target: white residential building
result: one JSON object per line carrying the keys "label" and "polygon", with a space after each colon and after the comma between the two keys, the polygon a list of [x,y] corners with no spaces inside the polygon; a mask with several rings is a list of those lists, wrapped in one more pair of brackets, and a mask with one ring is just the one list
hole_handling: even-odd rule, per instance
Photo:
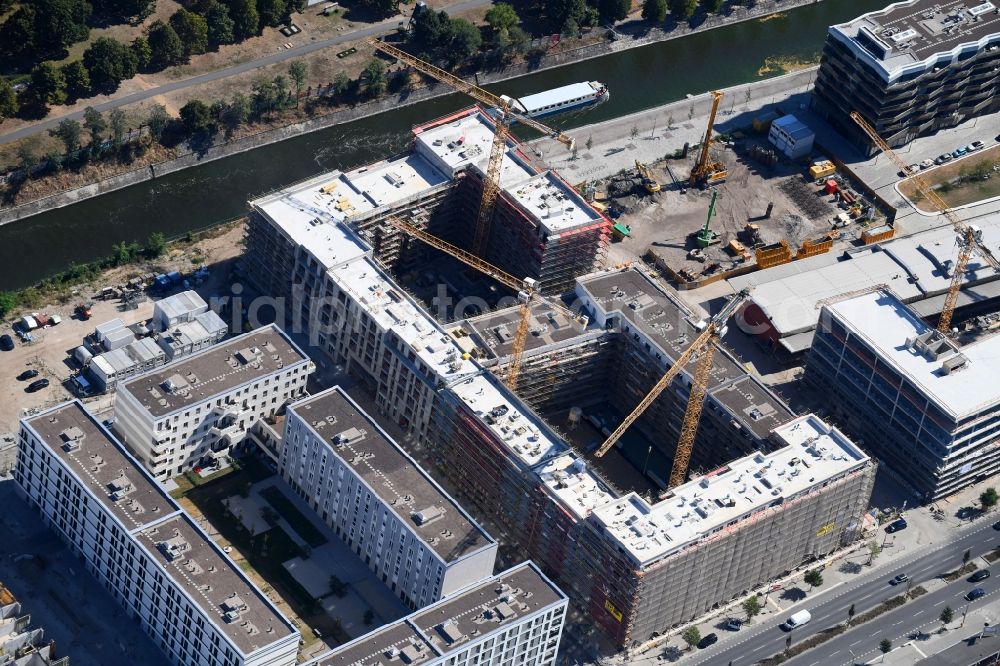
{"label": "white residential building", "polygon": [[295,403],[288,408],[279,468],[281,475],[387,586],[413,609],[419,608],[492,575],[498,544],[346,394],[338,386]]}
{"label": "white residential building", "polygon": [[188,666],[293,666],[300,634],[242,572],[163,490],[157,481],[76,401],[63,404],[21,421],[19,458],[14,477],[23,496],[86,563],[86,569],[100,581],[161,648],[172,663]]}
{"label": "white residential building", "polygon": [[247,430],[259,419],[272,416],[287,403],[303,395],[308,375],[316,368],[308,357],[274,324],[229,340],[120,384],[114,406],[116,432],[155,477],[161,481],[195,467],[210,466],[242,442]]}
{"label": "white residential building", "polygon": [[331,651],[304,666],[547,666],[555,663],[566,612],[567,598],[533,563],[527,562],[456,593],[435,604]]}

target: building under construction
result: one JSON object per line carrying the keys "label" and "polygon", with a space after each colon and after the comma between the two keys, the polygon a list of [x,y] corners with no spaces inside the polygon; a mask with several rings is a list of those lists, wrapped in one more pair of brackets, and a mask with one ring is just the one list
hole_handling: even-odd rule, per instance
{"label": "building under construction", "polygon": [[[324,233],[315,226],[340,222],[355,230],[373,248],[375,258],[398,275],[426,265],[430,248],[400,232],[385,219],[391,214],[460,247],[472,247],[479,204],[495,126],[492,117],[476,106],[414,128],[413,149],[405,155],[347,172],[323,174],[252,202],[247,233],[248,258],[257,283],[268,295],[291,297],[290,275],[282,269],[297,262],[296,252],[313,252],[307,239]],[[575,277],[593,270],[606,250],[610,223],[556,173],[536,165],[513,137],[509,138],[500,173],[500,190],[483,258],[513,275],[538,279],[542,292],[559,293],[572,289]],[[304,262],[304,269],[330,268],[323,260],[336,261],[336,257],[314,257]],[[307,281],[304,274],[295,276],[295,282]]]}
{"label": "building under construction", "polygon": [[[534,560],[619,647],[642,643],[813,557],[831,552],[852,534],[869,494],[874,465],[840,435],[811,419],[811,435],[793,443],[771,432],[795,416],[723,352],[713,371],[703,428],[715,428],[719,437],[698,437],[703,462],[728,459],[731,451],[765,450],[670,491],[658,504],[615,490],[522,399],[501,383],[457,336],[446,331],[389,276],[360,234],[381,242],[352,217],[328,214],[322,206],[350,208],[326,193],[347,187],[341,177],[326,176],[255,202],[245,259],[248,277],[260,288],[291,297],[292,325],[303,325],[312,339],[374,396],[376,408],[410,434],[409,443],[428,451],[459,497],[500,527],[502,541]],[[578,321],[568,342],[593,355],[592,379],[584,360],[562,384],[581,384],[601,395],[600,376],[622,384],[615,392],[620,410],[630,409],[699,330],[676,299],[634,270],[581,279],[578,287],[587,319]],[[640,424],[658,441],[677,431],[688,379],[683,379]],[[482,115],[472,112],[415,135],[418,151],[446,148],[463,137],[454,137],[455,122],[485,122]],[[598,251],[604,226],[582,208],[567,187],[559,219],[580,215],[595,223],[590,252],[581,250],[575,273],[585,274]],[[549,378],[529,370],[532,401],[540,405],[581,401],[583,393],[569,393],[569,401],[543,389]],[[560,362],[539,330],[530,343],[529,365]],[[541,280],[554,246],[541,238]],[[503,194],[515,197],[538,176],[531,176]],[[506,169],[520,168],[517,155],[508,152]],[[536,211],[557,205],[538,195]],[[674,577],[698,566],[706,575]],[[505,227],[499,210],[491,234]],[[726,569],[734,572],[724,577],[706,574]],[[634,510],[643,515],[631,521],[624,513]],[[474,144],[467,132],[460,145]],[[426,169],[424,158],[409,163]]]}

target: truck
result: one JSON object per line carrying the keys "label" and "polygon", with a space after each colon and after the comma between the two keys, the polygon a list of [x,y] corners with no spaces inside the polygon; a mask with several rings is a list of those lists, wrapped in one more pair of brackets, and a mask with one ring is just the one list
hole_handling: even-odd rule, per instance
{"label": "truck", "polygon": [[795,629],[804,625],[811,621],[811,615],[809,611],[805,610],[801,610],[791,615],[782,626],[784,628],[789,631]]}

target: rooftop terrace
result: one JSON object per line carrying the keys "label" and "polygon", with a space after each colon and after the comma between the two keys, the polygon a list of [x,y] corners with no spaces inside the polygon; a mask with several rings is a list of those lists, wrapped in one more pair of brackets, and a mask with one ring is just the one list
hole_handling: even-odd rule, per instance
{"label": "rooftop terrace", "polygon": [[125,382],[119,386],[118,392],[126,391],[133,395],[155,419],[188,406],[199,403],[230,391],[242,385],[289,368],[296,364],[309,364],[309,360],[279,328],[273,324],[234,338]]}
{"label": "rooftop terrace", "polygon": [[26,420],[28,425],[58,458],[76,474],[93,497],[111,511],[130,532],[179,510],[178,506],[131,456],[124,451],[117,442],[77,400],[65,403]]}
{"label": "rooftop terrace", "polygon": [[774,431],[773,439],[783,447],[767,455],[759,452],[733,461],[727,465],[673,489],[665,499],[651,506],[633,492],[596,510],[593,517],[641,564],[652,562],[722,530],[739,529],[741,521],[781,500],[785,502],[825,482],[841,477],[868,464],[868,457],[835,428],[830,427],[813,414],[795,419]]}
{"label": "rooftop terrace", "polygon": [[377,426],[340,387],[334,387],[295,403],[287,409],[306,422],[318,438],[326,442],[332,451],[354,470],[385,503],[391,506],[402,522],[407,525],[445,561],[449,562],[494,542],[426,472]]}
{"label": "rooftop terrace", "polygon": [[546,579],[532,563],[525,563],[476,585],[471,586],[392,624],[338,648],[310,662],[306,666],[417,666],[426,663],[479,637],[532,614],[566,602],[566,597]]}
{"label": "rooftop terrace", "polygon": [[964,51],[983,49],[992,43],[1000,43],[1000,14],[997,3],[990,0],[910,0],[891,4],[884,9],[865,14],[851,21],[830,27],[830,33],[850,43],[872,63],[887,81],[892,81],[910,68],[922,69],[951,60]]}
{"label": "rooftop terrace", "polygon": [[293,631],[287,622],[241,571],[191,520],[187,515],[183,513],[135,534],[138,540],[168,573],[176,584],[186,591],[218,628],[236,644],[245,654],[290,635]]}

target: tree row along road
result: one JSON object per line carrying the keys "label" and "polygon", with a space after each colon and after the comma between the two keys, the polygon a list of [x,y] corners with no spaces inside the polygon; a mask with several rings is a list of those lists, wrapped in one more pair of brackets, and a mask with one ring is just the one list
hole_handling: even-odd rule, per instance
{"label": "tree row along road", "polygon": [[[831,587],[827,593],[820,591],[780,613],[775,613],[757,624],[747,626],[738,634],[724,635],[718,645],[694,655],[690,665],[723,666],[747,666],[784,651],[787,635],[777,627],[797,610],[809,610],[812,616],[811,622],[793,632],[793,644],[799,643],[824,630],[846,621],[848,608],[854,604],[855,616],[859,616],[890,598],[905,593],[905,586],[893,587],[887,582],[899,573],[908,573],[914,587],[961,566],[964,551],[970,550],[973,558],[983,555],[1000,544],[1000,536],[986,521],[956,534],[955,538],[919,555],[893,563],[889,566],[880,566],[839,587]],[[856,654],[876,649],[878,640],[910,634],[937,617],[943,605],[935,607],[937,613],[930,617],[927,612],[914,615],[926,605],[926,599],[933,599],[935,605],[944,597],[960,615],[961,595],[977,585],[968,584],[963,577],[946,587],[908,602],[898,609],[860,625],[795,658],[791,663],[807,666],[819,659],[822,665],[838,666],[845,661],[850,664],[850,644],[863,638],[862,643],[856,646]],[[892,558],[890,548],[879,557]]]}
{"label": "tree row along road", "polygon": [[[338,36],[281,51],[253,60],[192,77],[172,82],[93,105],[96,110],[102,112],[121,106],[143,101],[160,95],[218,80],[305,55],[326,48],[383,34],[395,28],[399,21],[408,19],[398,15],[367,27],[351,31]],[[0,135],[0,144],[5,144],[52,128],[65,119],[80,120],[85,112],[81,110],[33,123],[28,126]],[[442,8],[454,14],[465,12],[491,5],[493,0],[462,0]]]}

